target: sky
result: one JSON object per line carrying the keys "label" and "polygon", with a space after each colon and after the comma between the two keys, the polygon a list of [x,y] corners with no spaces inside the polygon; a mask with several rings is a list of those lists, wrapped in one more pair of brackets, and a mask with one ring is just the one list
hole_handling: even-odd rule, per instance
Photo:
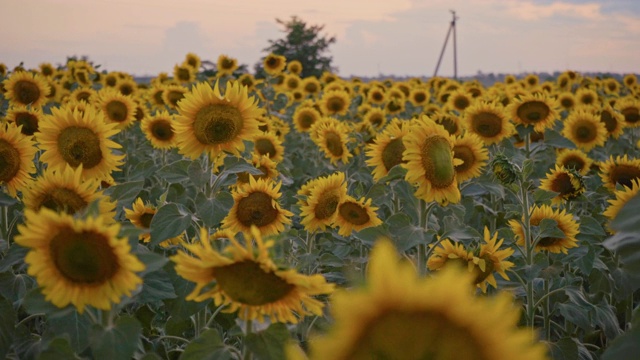
{"label": "sky", "polygon": [[[329,49],[338,74],[342,77],[391,75],[432,77],[452,19],[451,9],[457,11],[456,38],[459,76],[472,76],[479,73],[522,73],[572,70],[586,72],[640,73],[640,0],[562,0],[264,0],[0,0],[0,12],[4,15],[0,25],[0,61],[12,68],[23,61],[26,68],[35,68],[44,61],[56,65],[64,62],[67,56],[88,56],[91,61],[110,71],[123,71],[139,76],[152,76],[162,72],[171,73],[175,64],[181,63],[188,52],[194,52],[203,59],[215,62],[220,54],[231,56],[250,68],[263,57],[269,40],[285,37],[277,18],[286,20],[295,15],[309,24],[325,25],[322,35],[334,36],[338,39]],[[453,37],[448,41],[438,75],[453,76]]]}

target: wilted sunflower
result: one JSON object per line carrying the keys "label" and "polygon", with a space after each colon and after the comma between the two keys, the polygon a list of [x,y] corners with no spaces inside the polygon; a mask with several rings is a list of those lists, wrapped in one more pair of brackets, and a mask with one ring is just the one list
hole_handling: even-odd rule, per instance
{"label": "wilted sunflower", "polygon": [[6,115],[6,120],[11,123],[15,123],[16,127],[22,126],[21,129],[22,134],[30,136],[39,130],[39,124],[42,120],[44,116],[41,109],[28,106],[18,105],[10,108],[9,109]]}
{"label": "wilted sunflower", "polygon": [[348,129],[346,126],[334,119],[330,119],[334,121],[319,121],[314,124],[310,130],[312,140],[330,161],[334,165],[339,161],[345,164],[348,163],[352,155],[347,147],[348,139]]}
{"label": "wilted sunflower", "polygon": [[374,181],[379,181],[395,166],[403,163],[403,154],[405,150],[405,146],[403,142],[403,137],[409,133],[409,126],[401,120],[395,119],[379,134],[378,134],[374,141],[366,146],[367,165],[374,167],[372,173]]}
{"label": "wilted sunflower", "polygon": [[335,91],[325,92],[320,100],[320,104],[322,111],[324,115],[346,115],[350,105],[351,101],[349,95],[345,91],[341,90],[333,90]]}
{"label": "wilted sunflower", "polygon": [[40,107],[45,103],[50,90],[50,88],[47,82],[41,75],[24,71],[12,73],[9,78],[3,81],[3,85],[6,92],[4,96],[12,105],[30,105],[33,107]]}
{"label": "wilted sunflower", "polygon": [[217,306],[227,306],[223,311],[231,313],[237,312],[240,319],[264,322],[264,317],[268,317],[271,322],[297,323],[300,317],[312,315],[321,316],[324,304],[313,296],[333,293],[334,285],[326,282],[325,278],[319,274],[307,276],[298,273],[293,269],[283,269],[275,264],[269,254],[269,248],[273,246],[273,241],[264,242],[258,230],[253,230],[251,238],[245,233],[246,245],[242,245],[233,237],[228,238],[230,243],[223,251],[217,251],[211,245],[207,230],[201,229],[199,242],[184,245],[191,255],[182,250],[170,258],[175,264],[176,272],[186,280],[196,283],[195,289],[186,297],[187,300],[202,301],[212,298]]}
{"label": "wilted sunflower", "polygon": [[490,298],[474,296],[472,287],[473,275],[454,267],[448,268],[429,278],[420,278],[411,264],[399,261],[397,253],[389,240],[381,240],[373,247],[367,272],[367,286],[356,290],[343,290],[333,294],[331,310],[335,323],[326,336],[318,338],[311,342],[311,359],[355,360],[368,359],[545,359],[547,348],[541,343],[533,340],[533,335],[529,330],[516,327],[521,316],[519,308],[513,304],[513,297],[506,292]]}
{"label": "wilted sunflower", "polygon": [[539,188],[545,190],[558,193],[559,194],[552,199],[552,204],[559,204],[565,201],[573,200],[583,193],[585,190],[585,185],[581,175],[575,170],[569,170],[556,164],[554,169],[546,175],[545,179],[541,180]]}
{"label": "wilted sunflower", "polygon": [[281,183],[276,183],[269,179],[255,179],[250,176],[248,184],[243,184],[233,191],[234,204],[228,215],[224,219],[222,223],[224,228],[228,228],[238,232],[248,232],[252,226],[256,226],[262,235],[267,236],[280,233],[284,230],[284,226],[291,223],[290,218],[293,214],[287,210],[281,208],[278,201],[282,194],[280,192]]}
{"label": "wilted sunflower", "polygon": [[141,123],[141,129],[145,136],[150,142],[153,147],[159,149],[168,149],[174,147],[176,143],[175,139],[176,139],[173,127],[174,121],[174,115],[171,114],[165,111],[158,111],[152,116],[145,117]]}
{"label": "wilted sunflower", "polygon": [[558,151],[556,159],[556,164],[565,168],[569,170],[574,170],[583,176],[587,175],[591,167],[593,160],[588,157],[589,156],[579,149],[562,149]]}
{"label": "wilted sunflower", "polygon": [[624,122],[625,126],[630,127],[640,127],[640,100],[631,96],[626,96],[616,101],[615,107],[624,117]]}
{"label": "wilted sunflower", "polygon": [[36,145],[31,136],[25,135],[21,132],[21,128],[10,123],[8,124],[0,124],[0,185],[4,185],[7,191],[11,196],[15,197],[18,191],[23,189],[31,178],[30,174],[36,172],[34,164],[34,157],[37,150]]}
{"label": "wilted sunflower", "polygon": [[495,104],[481,101],[478,101],[466,109],[464,116],[464,123],[467,131],[476,134],[487,145],[498,143],[513,134],[515,130],[513,124],[505,117],[503,108]]}
{"label": "wilted sunflower", "polygon": [[409,129],[410,133],[403,137],[405,148],[402,159],[407,162],[400,165],[408,170],[405,178],[409,183],[417,185],[415,196],[428,202],[436,201],[442,204],[459,202],[461,197],[456,177],[455,166],[461,164],[460,160],[455,160],[453,154],[453,143],[451,137],[445,129],[424,116],[423,119]]}
{"label": "wilted sunflower", "polygon": [[513,122],[527,126],[532,126],[535,131],[543,133],[546,128],[552,128],[559,115],[557,110],[558,106],[557,101],[549,96],[544,94],[528,94],[514,100],[504,111],[511,116]]}
{"label": "wilted sunflower", "polygon": [[58,213],[49,209],[44,208],[38,212],[29,209],[25,210],[25,224],[17,226],[20,233],[15,239],[16,243],[30,249],[25,258],[28,268],[28,274],[35,277],[46,300],[61,308],[73,304],[81,314],[87,305],[100,309],[109,310],[113,303],[120,303],[123,295],[130,296],[135,289],[142,284],[142,280],[136,273],[144,270],[146,266],[133,255],[127,239],[117,237],[121,226],[117,223],[111,223],[101,216],[77,219],[67,213]]}
{"label": "wilted sunflower", "polygon": [[300,214],[302,218],[301,223],[309,233],[318,230],[324,230],[333,223],[338,213],[338,206],[347,199],[347,184],[345,180],[345,174],[341,172],[337,172],[331,175],[311,180],[306,185],[298,194],[307,198],[303,201],[301,201]]}
{"label": "wilted sunflower", "polygon": [[[145,204],[141,198],[137,198],[132,205],[132,209],[124,208],[125,216],[132,224],[138,228],[145,230],[146,231],[139,235],[139,240],[147,243],[151,241],[150,226],[153,218],[157,212],[157,208],[153,206]],[[172,238],[162,241],[159,245],[162,247],[168,247],[180,243],[182,236]]]}
{"label": "wilted sunflower", "polygon": [[254,152],[259,155],[266,155],[272,160],[277,163],[283,161],[284,157],[284,152],[285,150],[282,143],[274,133],[270,132],[262,132],[262,133],[253,137],[254,147]]}
{"label": "wilted sunflower", "polygon": [[92,107],[87,107],[83,113],[65,108],[51,108],[52,114],[44,118],[40,125],[40,132],[35,134],[36,139],[44,151],[39,159],[54,168],[62,168],[67,164],[74,168],[82,164],[83,179],[95,178],[101,180],[112,182],[111,172],[116,171],[123,162],[125,155],[118,155],[113,153],[113,149],[121,149],[120,145],[108,138],[119,132],[115,123],[107,124],[105,123],[103,114]]}
{"label": "wilted sunflower", "polygon": [[238,64],[237,59],[228,56],[223,54],[218,56],[217,65],[217,76],[222,77],[226,75],[232,75],[234,71],[238,68]]}
{"label": "wilted sunflower", "polygon": [[577,146],[586,152],[587,152],[597,146],[603,146],[606,140],[607,131],[604,123],[602,123],[589,109],[579,108],[571,112],[565,121],[562,135],[573,142]]}
{"label": "wilted sunflower", "polygon": [[601,108],[599,112],[599,118],[602,123],[604,123],[607,132],[609,136],[616,139],[623,134],[624,130],[624,116],[615,110],[613,108],[611,105],[603,103]]}
{"label": "wilted sunflower", "polygon": [[629,158],[627,154],[622,157],[620,156],[615,157],[610,156],[608,160],[600,165],[600,176],[604,186],[611,191],[615,191],[617,184],[627,187],[631,187],[633,181],[640,178],[640,159],[633,158]]}
{"label": "wilted sunflower", "polygon": [[283,56],[275,54],[269,54],[264,58],[263,63],[263,67],[266,73],[272,76],[275,76],[281,73],[284,69],[286,65],[286,58]]}
{"label": "wilted sunflower", "polygon": [[345,200],[338,205],[337,212],[333,225],[339,227],[338,234],[344,236],[350,236],[353,231],[360,231],[366,228],[375,227],[381,224],[383,222],[377,216],[376,211],[378,208],[371,205],[372,199],[361,198],[360,200],[347,196]]}
{"label": "wilted sunflower", "polygon": [[621,210],[629,200],[637,196],[640,191],[640,179],[635,179],[631,182],[632,186],[623,186],[622,189],[617,190],[616,189],[614,193],[615,199],[608,199],[609,205],[602,215],[606,216],[610,220],[607,226],[608,231],[612,234],[616,232],[610,227],[610,221],[615,219]]}
{"label": "wilted sunflower", "polygon": [[178,109],[178,104],[185,96],[185,95],[189,90],[185,87],[181,85],[175,84],[170,85],[163,86],[163,91],[161,95],[163,103],[170,108],[176,110]]}
{"label": "wilted sunflower", "polygon": [[101,90],[98,96],[97,105],[101,110],[107,123],[113,123],[117,124],[118,128],[122,130],[130,126],[135,119],[136,104],[132,97],[123,95],[119,92],[108,88],[107,89]]}
{"label": "wilted sunflower", "polygon": [[261,114],[254,97],[248,97],[246,88],[235,82],[228,82],[224,97],[220,92],[218,81],[213,88],[207,83],[200,83],[194,86],[179,103],[179,114],[174,125],[177,145],[181,153],[193,159],[197,158],[206,151],[212,158],[222,151],[230,152],[236,154],[244,150],[244,140],[248,140],[259,133],[257,119]]}
{"label": "wilted sunflower", "polygon": [[453,157],[462,161],[462,164],[456,165],[454,167],[456,173],[457,181],[460,183],[466,180],[480,176],[483,169],[489,159],[488,152],[480,138],[474,134],[466,131],[462,136],[456,136],[453,141]]}
{"label": "wilted sunflower", "polygon": [[104,221],[108,223],[114,222],[116,203],[106,196],[99,190],[100,182],[91,179],[87,180],[82,180],[82,164],[75,169],[69,166],[59,169],[48,168],[28,186],[23,195],[23,200],[25,208],[38,211],[42,208],[47,208],[57,212],[62,212],[72,215],[76,214],[86,209],[89,204],[96,202],[98,205],[98,213],[104,216]]}
{"label": "wilted sunflower", "polygon": [[190,83],[194,82],[196,79],[196,72],[191,66],[185,65],[179,65],[175,64],[173,72],[173,76],[176,81],[181,84]]}
{"label": "wilted sunflower", "polygon": [[[535,245],[535,251],[541,251],[546,250],[552,253],[568,253],[568,249],[578,247],[576,236],[579,232],[577,223],[573,219],[572,214],[568,213],[564,210],[555,210],[549,206],[545,205],[531,207],[530,212],[531,213],[530,222],[531,226],[539,226],[543,219],[548,219],[555,220],[559,229],[563,232],[563,237],[545,237],[538,239]],[[510,220],[509,225],[516,236],[517,244],[525,246],[524,229],[521,222],[516,220]]]}

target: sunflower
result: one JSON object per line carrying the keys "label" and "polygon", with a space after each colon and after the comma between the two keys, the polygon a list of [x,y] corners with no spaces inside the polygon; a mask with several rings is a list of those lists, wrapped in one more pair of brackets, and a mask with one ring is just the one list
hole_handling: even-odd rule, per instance
{"label": "sunflower", "polygon": [[493,273],[496,272],[505,280],[510,280],[506,272],[516,264],[504,259],[512,255],[516,251],[512,248],[508,248],[499,250],[505,239],[498,240],[498,234],[497,231],[492,237],[489,230],[486,226],[484,229],[484,244],[481,244],[479,253],[477,257],[478,261],[475,268],[476,272],[476,277],[473,282],[486,294],[487,284],[491,285],[494,289],[498,287]]}
{"label": "sunflower", "polygon": [[87,87],[78,87],[69,94],[69,99],[71,100],[84,101],[88,103],[91,103],[98,98],[98,93],[93,88]]}
{"label": "sunflower", "polygon": [[464,129],[460,119],[457,115],[452,112],[438,111],[429,116],[436,124],[440,125],[445,128],[450,135],[454,136],[461,135]]}
{"label": "sunflower", "polygon": [[223,151],[230,152],[236,154],[244,150],[243,140],[248,140],[259,133],[257,118],[261,116],[261,111],[258,107],[253,97],[248,97],[246,88],[235,82],[228,82],[224,97],[220,94],[218,81],[213,88],[207,83],[200,83],[194,86],[179,103],[179,115],[174,126],[177,145],[181,153],[193,159],[197,158],[206,151],[212,157]]}
{"label": "sunflower", "polygon": [[535,131],[543,133],[546,128],[552,128],[559,115],[557,111],[558,105],[557,101],[548,95],[544,94],[536,94],[526,93],[524,96],[514,99],[505,110],[506,114],[510,114],[512,120],[516,123],[526,126],[532,126]]}
{"label": "sunflower", "polygon": [[373,143],[366,145],[366,154],[367,158],[366,163],[369,166],[375,167],[372,173],[375,182],[379,181],[395,166],[403,163],[403,154],[405,150],[405,146],[403,140],[404,136],[409,133],[409,126],[400,120],[394,119],[375,139]]}
{"label": "sunflower", "polygon": [[222,77],[226,75],[232,75],[234,71],[238,68],[238,64],[237,59],[228,56],[223,54],[218,56],[217,65],[217,71],[218,69],[217,76]]}
{"label": "sunflower", "polygon": [[383,223],[377,216],[376,211],[378,208],[371,205],[373,199],[366,199],[363,197],[358,200],[349,196],[347,196],[345,200],[338,205],[335,219],[332,225],[339,227],[338,234],[342,236],[350,236],[353,231],[360,231],[366,228],[375,227]]}
{"label": "sunflower", "polygon": [[31,178],[30,174],[36,172],[33,159],[37,150],[36,145],[31,136],[25,135],[21,132],[21,128],[10,123],[8,124],[0,124],[0,185],[4,185],[7,191],[11,196],[15,197],[18,191],[26,187],[27,183]]}
{"label": "sunflower", "polygon": [[629,96],[621,98],[616,102],[615,107],[624,117],[624,122],[625,126],[630,127],[640,127],[640,101],[636,98]]}
{"label": "sunflower", "polygon": [[462,112],[473,103],[473,99],[467,92],[465,88],[459,88],[451,93],[447,100],[446,107],[450,109],[458,111],[458,112]]}
{"label": "sunflower", "polygon": [[50,209],[57,212],[62,212],[72,215],[76,214],[85,209],[93,202],[98,203],[98,213],[104,216],[105,222],[114,222],[116,203],[106,196],[99,190],[100,182],[93,180],[82,181],[82,165],[74,169],[67,165],[62,169],[56,169],[48,168],[28,186],[23,195],[23,201],[25,208],[37,211],[43,208]]}
{"label": "sunflower", "polygon": [[251,162],[254,167],[262,172],[260,175],[256,174],[251,174],[248,172],[241,172],[237,174],[237,184],[249,184],[249,177],[253,177],[255,180],[260,179],[269,179],[274,180],[278,177],[279,173],[277,169],[277,163],[272,160],[266,155],[260,155],[253,153]]}
{"label": "sunflower", "polygon": [[276,265],[270,257],[269,250],[273,245],[272,241],[264,242],[256,229],[251,230],[252,238],[245,236],[246,245],[242,245],[233,237],[229,238],[230,244],[221,251],[215,250],[211,245],[207,230],[201,229],[199,242],[184,245],[191,255],[181,250],[172,258],[177,273],[186,280],[196,283],[195,289],[186,297],[187,300],[202,301],[212,298],[217,306],[227,306],[224,311],[230,313],[238,312],[239,319],[264,321],[265,315],[272,322],[298,323],[300,317],[312,315],[321,316],[324,304],[313,296],[333,293],[334,285],[326,282],[325,278],[319,274],[307,276],[298,273],[293,269],[285,269]]}
{"label": "sunflower", "polygon": [[83,179],[95,178],[101,180],[112,182],[111,172],[116,171],[123,162],[125,156],[113,153],[113,149],[121,149],[120,145],[108,138],[118,133],[117,124],[106,124],[102,113],[89,106],[82,113],[77,110],[71,110],[67,108],[51,108],[52,114],[44,118],[40,125],[40,132],[35,134],[36,139],[44,151],[39,159],[54,168],[62,168],[67,164],[74,168],[82,164]]}
{"label": "sunflower", "polygon": [[173,76],[176,81],[181,84],[190,83],[194,82],[196,79],[196,72],[191,66],[187,65],[179,65],[175,64],[173,72]]}
{"label": "sunflower", "polygon": [[[465,248],[463,244],[446,239],[440,239],[436,247],[432,249],[433,251],[426,264],[429,270],[434,271],[441,270],[448,266],[449,263],[455,263],[457,267],[466,268],[470,272],[472,272],[474,268],[473,259],[473,255]],[[422,264],[418,264],[418,266],[422,266]]]}
{"label": "sunflower", "polygon": [[[124,208],[125,216],[135,227],[145,230],[146,231],[139,235],[139,240],[145,243],[149,243],[151,240],[150,226],[153,218],[157,212],[157,208],[153,206],[145,204],[141,198],[137,198],[132,205],[132,209]],[[182,235],[177,237],[172,238],[162,241],[159,245],[162,247],[168,247],[180,243],[182,239]]]}
{"label": "sunflower", "polygon": [[569,92],[568,90],[557,95],[557,101],[561,108],[565,110],[569,110],[573,109],[576,105],[576,100],[573,93]]}
{"label": "sunflower", "polygon": [[364,122],[372,126],[374,129],[379,130],[385,126],[387,122],[386,111],[381,108],[372,108],[364,115],[363,120]]}
{"label": "sunflower", "polygon": [[46,300],[61,308],[73,304],[81,314],[87,305],[100,309],[109,310],[113,303],[119,303],[123,295],[128,296],[142,284],[142,280],[136,273],[144,270],[146,266],[133,255],[127,239],[118,237],[120,227],[118,223],[110,223],[101,216],[77,219],[67,213],[58,213],[49,209],[44,208],[38,212],[29,209],[25,210],[25,224],[17,226],[20,234],[15,238],[16,243],[30,249],[25,258],[28,268],[28,274],[35,277]]}
{"label": "sunflower", "polygon": [[277,200],[281,197],[280,188],[282,183],[276,183],[268,179],[255,179],[250,176],[248,184],[243,184],[233,191],[234,204],[228,215],[222,220],[223,228],[228,228],[234,231],[241,232],[247,232],[255,225],[263,236],[280,233],[284,230],[284,226],[291,223],[290,218],[293,214],[287,210],[281,208]]}
{"label": "sunflower", "polygon": [[494,297],[475,297],[471,285],[473,275],[454,267],[442,271],[430,278],[420,278],[413,267],[406,262],[398,261],[398,256],[391,242],[385,239],[377,242],[371,253],[367,273],[367,285],[360,289],[339,291],[333,295],[331,311],[335,322],[328,334],[311,342],[311,359],[318,359],[545,359],[547,349],[542,343],[532,341],[533,335],[530,330],[517,328],[520,315],[520,309],[513,304],[513,297],[507,293],[501,293]]}
{"label": "sunflower", "polygon": [[600,102],[596,91],[591,89],[582,87],[577,90],[575,94],[575,98],[579,105],[586,105],[588,106],[599,105]]}
{"label": "sunflower", "polygon": [[200,68],[202,63],[201,59],[197,54],[190,52],[185,55],[185,59],[182,65],[190,66],[195,72],[198,72]]}
{"label": "sunflower", "polygon": [[487,161],[489,158],[488,151],[479,137],[472,133],[466,132],[464,135],[455,137],[453,141],[453,155],[455,159],[460,159],[462,163],[454,166],[456,174],[457,180],[460,183],[466,180],[480,176],[483,168],[486,166]]}
{"label": "sunflower", "polygon": [[136,95],[138,91],[138,85],[135,81],[134,79],[127,77],[125,78],[119,79],[116,86],[117,89],[122,95],[127,96],[132,96],[132,97]]}
{"label": "sunflower", "polygon": [[21,126],[21,130],[22,134],[31,136],[39,130],[39,123],[43,120],[44,115],[41,109],[28,106],[17,105],[10,108],[9,109],[6,115],[6,121],[16,124],[16,127]]}
{"label": "sunflower", "polygon": [[23,72],[15,72],[7,79],[3,81],[3,85],[6,91],[4,95],[5,99],[9,100],[10,104],[17,105],[31,105],[31,107],[40,107],[45,103],[50,90],[48,83],[43,76],[25,71]]}
{"label": "sunflower", "polygon": [[341,90],[333,90],[335,91],[325,92],[320,100],[320,104],[322,111],[324,115],[346,115],[350,105],[350,97],[345,91]]}
{"label": "sunflower", "polygon": [[254,79],[256,78],[251,74],[249,73],[245,73],[238,77],[238,81],[241,85],[246,87],[249,93],[255,90],[257,85],[262,84],[263,80]]}
{"label": "sunflower", "polygon": [[131,125],[135,119],[136,104],[135,103],[131,96],[126,96],[117,91],[110,89],[106,89],[100,91],[97,101],[97,106],[102,112],[107,123],[116,123],[119,129],[125,129]]}
{"label": "sunflower", "polygon": [[626,87],[631,88],[637,85],[638,83],[637,78],[635,74],[626,74],[623,78],[623,82]]}
{"label": "sunflower", "polygon": [[612,137],[616,139],[622,135],[624,131],[624,116],[615,110],[613,108],[611,105],[603,103],[601,108],[599,112],[599,118],[602,123],[604,123],[608,136]]}
{"label": "sunflower", "polygon": [[[530,224],[533,226],[539,226],[543,219],[547,219],[556,220],[558,229],[563,233],[563,237],[546,237],[535,239],[535,250],[540,251],[546,250],[552,253],[568,253],[568,249],[578,247],[576,236],[579,233],[577,221],[573,220],[573,216],[565,211],[555,210],[549,206],[545,205],[535,206],[530,209]],[[516,236],[517,244],[525,246],[524,229],[521,222],[516,220],[510,220],[509,225]]]}
{"label": "sunflower", "polygon": [[292,92],[300,88],[302,80],[300,77],[294,74],[285,74],[284,80],[283,83],[284,89],[288,92]]}
{"label": "sunflower", "polygon": [[262,133],[253,137],[254,147],[254,152],[259,155],[264,155],[268,156],[271,160],[277,163],[283,161],[284,157],[284,148],[282,143],[274,133],[270,132],[262,132]]}
{"label": "sunflower", "polygon": [[318,121],[311,127],[310,131],[312,140],[330,161],[334,165],[339,161],[345,164],[348,163],[352,155],[347,147],[348,140],[348,130],[346,126],[334,119],[336,121]]}
{"label": "sunflower", "polygon": [[[637,196],[640,191],[640,179],[635,179],[631,182],[632,186],[624,186],[620,189],[614,192],[615,199],[608,200],[609,204],[610,204],[604,212],[603,215],[607,217],[610,221],[615,219],[621,210],[629,200]],[[610,233],[616,233],[610,226],[608,222],[607,227]]]}
{"label": "sunflower", "polygon": [[160,111],[155,113],[155,115],[146,117],[141,121],[141,129],[145,136],[150,142],[153,147],[159,149],[168,149],[175,146],[175,133],[173,128],[174,118],[175,116],[165,111]]}
{"label": "sunflower", "polygon": [[606,94],[617,95],[620,91],[621,86],[619,82],[614,78],[608,78],[603,81],[603,82],[602,86]]}
{"label": "sunflower", "polygon": [[275,54],[269,54],[264,58],[263,63],[263,67],[266,73],[272,76],[275,76],[281,73],[284,69],[286,65],[286,58],[283,56]]}
{"label": "sunflower", "polygon": [[498,143],[513,134],[515,130],[513,124],[507,120],[504,114],[504,110],[500,107],[492,103],[478,101],[466,109],[463,118],[464,125],[468,131],[475,134],[487,145]]}
{"label": "sunflower", "polygon": [[324,230],[334,222],[338,214],[338,206],[347,199],[347,184],[345,178],[345,174],[341,172],[337,172],[331,175],[311,180],[304,186],[298,194],[306,197],[304,201],[301,201],[300,214],[302,218],[301,223],[308,232],[313,232],[317,230]]}
{"label": "sunflower", "polygon": [[556,165],[561,166],[569,170],[573,170],[577,172],[583,176],[587,175],[594,161],[588,157],[584,152],[579,149],[562,149],[558,151],[556,159]]}
{"label": "sunflower", "polygon": [[317,96],[320,93],[321,89],[321,85],[319,80],[314,76],[310,76],[303,79],[301,84],[301,88],[305,95]]}
{"label": "sunflower", "polygon": [[426,105],[429,101],[430,98],[427,90],[423,88],[412,88],[408,97],[408,99],[412,104],[413,105],[417,107]]}
{"label": "sunflower", "polygon": [[181,85],[175,84],[170,85],[166,85],[163,87],[163,91],[161,95],[162,101],[165,105],[172,109],[177,110],[178,108],[178,102],[182,100],[185,96],[185,95],[189,90],[185,87]]}
{"label": "sunflower", "polygon": [[293,60],[289,62],[286,67],[289,72],[296,75],[300,75],[303,69],[302,64],[297,60]]}
{"label": "sunflower", "polygon": [[626,154],[622,157],[618,156],[614,159],[611,155],[608,160],[600,165],[600,176],[604,186],[611,191],[615,191],[617,184],[619,184],[625,187],[631,187],[633,181],[640,178],[640,159],[630,158]]}
{"label": "sunflower", "polygon": [[545,190],[558,193],[559,194],[552,199],[552,204],[559,204],[565,201],[573,200],[583,193],[585,190],[585,185],[581,175],[575,170],[569,170],[556,164],[554,169],[546,175],[545,179],[541,180],[539,188]]}
{"label": "sunflower", "polygon": [[586,152],[587,152],[597,146],[603,146],[606,140],[607,131],[604,123],[599,120],[589,109],[579,108],[570,113],[565,121],[562,135],[573,142],[577,146]]}
{"label": "sunflower", "polygon": [[403,159],[406,163],[401,164],[407,171],[405,178],[408,182],[418,186],[415,196],[428,202],[436,201],[442,204],[459,202],[461,197],[456,177],[455,166],[460,164],[460,160],[454,160],[453,145],[452,139],[446,130],[424,116],[422,120],[410,128],[410,133],[402,138],[406,149],[403,154]]}
{"label": "sunflower", "polygon": [[367,96],[367,101],[371,104],[378,105],[382,105],[386,103],[388,99],[384,88],[378,86],[374,86],[368,91]]}
{"label": "sunflower", "polygon": [[327,71],[324,71],[320,79],[321,82],[326,85],[331,83],[339,79],[339,77],[331,72]]}

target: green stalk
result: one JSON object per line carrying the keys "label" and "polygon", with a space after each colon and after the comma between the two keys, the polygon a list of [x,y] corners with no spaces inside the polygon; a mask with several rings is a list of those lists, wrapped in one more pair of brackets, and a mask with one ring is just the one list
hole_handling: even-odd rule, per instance
{"label": "green stalk", "polygon": [[248,347],[246,345],[246,337],[252,333],[252,321],[251,319],[247,319],[245,323],[246,330],[245,333],[245,338],[243,351],[244,355],[243,356],[243,360],[251,360],[252,358],[252,354]]}

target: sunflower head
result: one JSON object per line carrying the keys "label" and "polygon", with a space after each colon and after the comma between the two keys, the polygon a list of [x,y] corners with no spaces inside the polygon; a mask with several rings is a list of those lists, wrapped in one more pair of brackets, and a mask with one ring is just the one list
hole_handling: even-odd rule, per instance
{"label": "sunflower head", "polygon": [[286,58],[283,56],[275,54],[269,54],[264,58],[263,63],[263,67],[265,71],[268,75],[275,76],[281,73],[284,69],[286,65]]}
{"label": "sunflower head", "polygon": [[546,128],[551,128],[558,118],[558,113],[557,111],[558,105],[556,100],[545,94],[537,94],[526,93],[525,95],[516,99],[513,103],[509,105],[505,111],[511,115],[511,119],[515,122],[527,126],[532,126],[537,131],[543,133]]}
{"label": "sunflower head", "polygon": [[514,183],[518,178],[518,174],[516,170],[516,166],[503,154],[497,154],[490,163],[489,166],[491,167],[494,177],[500,181],[504,185],[508,185]]}
{"label": "sunflower head", "polygon": [[9,123],[0,125],[0,185],[4,185],[7,191],[10,195],[15,197],[18,191],[25,187],[31,178],[30,174],[35,172],[35,168],[33,159],[37,150],[36,145],[31,136],[26,135],[21,132],[21,128]]}
{"label": "sunflower head", "polygon": [[42,106],[46,100],[50,90],[50,88],[47,81],[45,81],[44,77],[38,74],[24,71],[13,72],[10,77],[2,82],[6,91],[4,96],[11,104],[36,107]]}
{"label": "sunflower head", "polygon": [[556,165],[556,167],[540,182],[540,189],[558,193],[558,195],[552,199],[553,203],[558,204],[566,201],[570,201],[575,199],[585,191],[585,183],[582,175],[574,169],[565,169],[564,167]]}

